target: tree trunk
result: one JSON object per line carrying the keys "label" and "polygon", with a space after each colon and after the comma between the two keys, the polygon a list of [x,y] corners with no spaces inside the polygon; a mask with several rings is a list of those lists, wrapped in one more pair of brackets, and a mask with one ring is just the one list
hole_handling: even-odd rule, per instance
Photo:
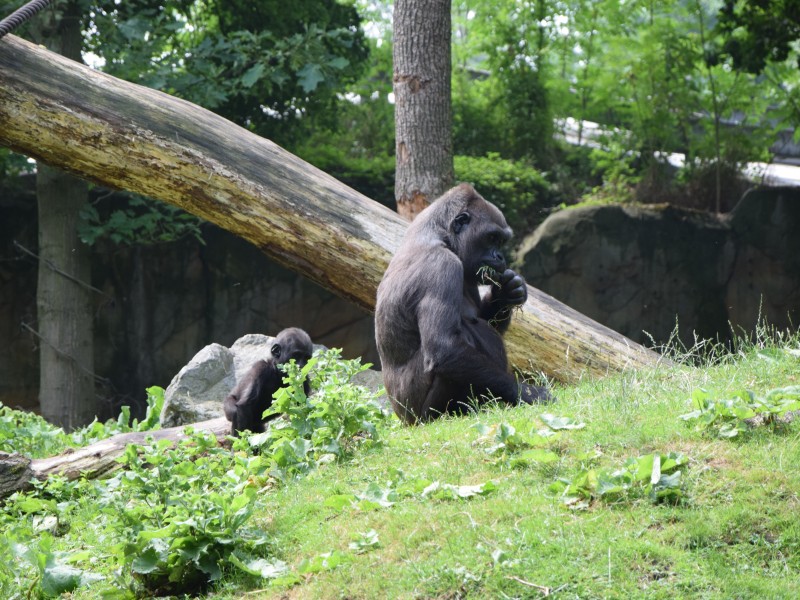
{"label": "tree trunk", "polygon": [[[37,191],[39,242],[37,305],[40,362],[40,386],[39,397],[41,413],[46,419],[68,431],[91,422],[98,412],[97,399],[94,392],[93,359],[93,316],[91,292],[88,287],[91,277],[90,248],[78,239],[77,228],[80,210],[88,200],[88,187],[85,181],[42,163],[37,163]],[[49,24],[43,16],[45,26],[39,35],[48,48],[76,61],[81,61],[81,44],[80,15],[76,2],[67,4],[59,22]],[[47,15],[55,19],[53,11]]]}
{"label": "tree trunk", "polygon": [[395,191],[398,213],[410,221],[432,201],[452,187],[454,180],[452,145],[451,80],[451,0],[396,0],[394,8],[393,83],[395,100],[396,160]]}
{"label": "tree trunk", "polygon": [[[96,72],[10,35],[0,40],[0,143],[109,186],[157,198],[180,207],[251,242],[271,258],[363,308],[374,311],[376,288],[405,231],[405,223],[397,214],[363,196],[272,143],[208,111],[174,97]],[[510,361],[518,368],[540,370],[562,381],[575,381],[588,374],[601,376],[624,369],[656,365],[661,357],[530,287],[528,303],[517,313],[505,338]]]}

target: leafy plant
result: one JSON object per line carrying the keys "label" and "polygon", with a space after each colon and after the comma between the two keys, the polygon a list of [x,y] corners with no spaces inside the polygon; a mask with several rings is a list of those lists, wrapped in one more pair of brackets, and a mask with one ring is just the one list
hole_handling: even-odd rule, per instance
{"label": "leafy plant", "polygon": [[405,498],[445,500],[467,499],[479,496],[486,496],[497,490],[497,485],[490,481],[481,484],[469,485],[456,485],[417,477],[409,478],[401,470],[395,470],[393,479],[382,485],[376,482],[371,482],[363,492],[356,494],[336,494],[328,497],[324,502],[324,506],[338,510],[352,507],[361,511],[365,511],[391,507],[399,501]]}
{"label": "leafy plant", "polygon": [[28,544],[11,544],[10,551],[13,556],[29,564],[37,575],[27,582],[29,593],[38,590],[45,598],[54,598],[66,593],[74,592],[77,588],[90,585],[103,579],[101,575],[79,569],[69,564],[75,557],[63,552],[52,551],[53,537],[45,532],[40,538]]}
{"label": "leafy plant", "polygon": [[[333,349],[315,353],[302,369],[294,361],[284,365],[286,376],[284,380],[285,386],[276,392],[271,406],[264,416],[284,414],[287,418],[274,421],[268,431],[251,437],[249,442],[272,460],[271,476],[283,480],[306,473],[320,464],[344,458],[357,447],[370,447],[378,442],[377,424],[388,417],[376,399],[380,394],[371,392],[363,386],[353,383],[352,378],[372,365],[361,365],[359,359],[347,361],[341,360],[341,349]],[[305,395],[303,382],[310,377],[311,387],[316,392],[309,397]]]}
{"label": "leafy plant", "polygon": [[723,438],[731,438],[745,432],[750,428],[749,424],[761,424],[774,429],[784,424],[782,420],[788,412],[800,410],[800,386],[791,386],[771,390],[762,398],[757,397],[752,391],[744,390],[735,393],[730,399],[714,400],[709,392],[703,389],[693,390],[691,403],[695,410],[678,417],[688,423],[694,423],[695,429]]}
{"label": "leafy plant", "polygon": [[40,416],[27,411],[14,410],[0,403],[0,451],[11,453],[19,453],[33,458],[54,455],[69,445],[69,437],[61,428],[53,426]]}
{"label": "leafy plant", "polygon": [[467,156],[454,156],[454,167],[457,180],[469,182],[488,200],[499,207],[513,228],[523,231],[530,230],[543,219],[542,213],[550,197],[550,187],[544,176],[537,170],[523,161],[515,161],[502,158],[498,153],[490,152],[485,157]]}
{"label": "leafy plant", "polygon": [[0,452],[17,453],[33,458],[52,456],[69,447],[83,446],[119,433],[154,430],[160,428],[159,417],[164,400],[164,389],[157,386],[147,388],[147,409],[145,419],[140,422],[130,417],[130,407],[123,406],[117,419],[101,423],[96,420],[86,426],[68,434],[58,427],[52,425],[39,415],[26,411],[15,410],[0,403]]}
{"label": "leafy plant", "polygon": [[125,245],[142,244],[146,245],[174,241],[186,236],[191,236],[201,243],[204,243],[200,227],[201,219],[174,206],[133,194],[128,194],[128,201],[126,207],[113,210],[106,216],[99,211],[95,204],[86,204],[80,213],[78,233],[82,241],[89,245],[93,245],[100,239],[107,239],[116,244]]}
{"label": "leafy plant", "polygon": [[680,469],[688,462],[682,453],[671,452],[667,454],[652,454],[629,458],[621,468],[612,472],[602,469],[588,469],[580,471],[577,475],[570,479],[563,478],[551,485],[551,490],[561,493],[565,503],[572,508],[579,509],[587,508],[594,499],[602,499],[606,501],[617,502],[630,498],[642,493],[646,495],[655,503],[664,502],[677,503],[682,497]]}
{"label": "leafy plant", "polygon": [[486,445],[486,453],[493,457],[496,465],[507,467],[525,467],[537,464],[544,465],[556,462],[559,458],[555,452],[541,447],[549,444],[549,438],[556,435],[559,430],[574,429],[582,429],[586,423],[579,423],[567,417],[559,417],[546,413],[539,417],[547,427],[538,431],[532,436],[523,436],[517,433],[514,427],[507,423],[501,423],[490,426],[481,423],[475,426],[481,436],[475,443],[479,445]]}
{"label": "leafy plant", "polygon": [[257,489],[250,485],[245,463],[219,446],[214,436],[195,433],[175,448],[170,448],[171,442],[163,439],[142,449],[130,444],[121,460],[127,469],[108,481],[108,489],[113,492],[103,503],[103,514],[114,515],[109,521],[120,541],[115,547],[125,567],[149,592],[164,594],[185,593],[202,590],[211,582],[220,578],[233,553],[237,552],[236,566],[248,565],[250,552],[266,545],[266,533],[246,526],[258,505]]}

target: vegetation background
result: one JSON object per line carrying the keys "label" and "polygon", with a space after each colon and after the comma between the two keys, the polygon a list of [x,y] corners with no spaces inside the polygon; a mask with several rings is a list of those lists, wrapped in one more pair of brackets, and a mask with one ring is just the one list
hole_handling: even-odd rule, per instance
{"label": "vegetation background", "polygon": [[[790,414],[798,409],[798,337],[764,329],[730,347],[694,349],[679,366],[556,388],[560,403],[549,409],[496,409],[419,428],[401,428],[366,391],[348,382],[357,365],[329,355],[315,362],[316,399],[306,399],[294,385],[276,405],[292,416],[273,432],[237,443],[232,452],[200,434],[174,450],[156,445],[125,454],[123,471],[104,481],[53,479],[5,500],[0,518],[0,589],[4,597],[145,597],[157,594],[275,597],[540,597],[796,597],[798,593],[798,433]],[[552,209],[581,202],[670,202],[718,212],[731,208],[742,188],[741,170],[747,162],[768,161],[792,145],[798,118],[798,53],[800,6],[796,1],[471,0],[453,3],[452,106],[456,180],[470,181],[503,209],[518,232],[530,231]],[[68,53],[114,75],[187,98],[273,140],[375,199],[393,206],[394,158],[390,5],[382,2],[131,0],[126,2],[63,0],[16,33]],[[202,236],[203,225],[152,200],[130,196],[122,208],[99,195],[79,210],[77,231],[84,244],[164,244],[185,235]],[[0,449],[41,457],[121,431],[154,428],[162,390],[150,389],[148,417],[85,426],[64,414],[66,433],[29,414],[0,407]],[[24,158],[0,148],[0,178],[11,188],[37,168]],[[0,2],[3,16],[22,2]]]}

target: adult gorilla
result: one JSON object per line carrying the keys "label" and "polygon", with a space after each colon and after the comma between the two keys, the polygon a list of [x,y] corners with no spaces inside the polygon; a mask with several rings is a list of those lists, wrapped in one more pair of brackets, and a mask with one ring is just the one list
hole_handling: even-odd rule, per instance
{"label": "adult gorilla", "polygon": [[[450,190],[421,213],[407,230],[403,243],[391,261],[378,289],[375,321],[377,345],[381,359],[384,382],[396,414],[407,423],[429,420],[441,414],[458,413],[475,404],[493,398],[512,404],[550,400],[546,389],[518,382],[508,370],[507,356],[501,334],[508,328],[513,307],[523,304],[527,298],[527,288],[523,278],[507,267],[501,248],[513,234],[501,211],[481,197],[470,185],[462,184]],[[490,292],[481,299],[479,284],[490,284]]]}

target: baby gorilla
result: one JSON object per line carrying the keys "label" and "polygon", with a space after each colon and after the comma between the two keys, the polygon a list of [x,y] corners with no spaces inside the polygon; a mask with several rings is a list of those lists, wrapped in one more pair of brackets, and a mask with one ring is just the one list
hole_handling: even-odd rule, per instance
{"label": "baby gorilla", "polygon": [[[254,363],[242,380],[238,383],[224,401],[224,410],[226,418],[232,423],[232,434],[237,435],[242,431],[263,432],[267,421],[275,417],[263,418],[263,413],[272,404],[274,392],[282,387],[284,374],[279,366],[294,359],[299,366],[305,366],[313,352],[312,340],[304,330],[295,327],[282,330],[275,339],[271,349],[271,356],[269,360],[260,360]],[[304,393],[309,394],[309,381],[304,381]]]}
{"label": "baby gorilla", "polygon": [[[443,414],[461,412],[487,395],[510,404],[549,401],[550,396],[546,389],[517,382],[513,374],[509,373],[505,347],[501,336],[509,326],[513,308],[524,304],[527,298],[527,287],[522,277],[507,267],[502,248],[512,234],[501,211],[481,197],[471,186],[463,184],[448,192],[423,211],[410,225],[378,288],[375,320],[376,336],[385,386],[397,415],[408,424],[428,420]],[[489,285],[489,292],[481,298],[479,288],[481,284]]]}

